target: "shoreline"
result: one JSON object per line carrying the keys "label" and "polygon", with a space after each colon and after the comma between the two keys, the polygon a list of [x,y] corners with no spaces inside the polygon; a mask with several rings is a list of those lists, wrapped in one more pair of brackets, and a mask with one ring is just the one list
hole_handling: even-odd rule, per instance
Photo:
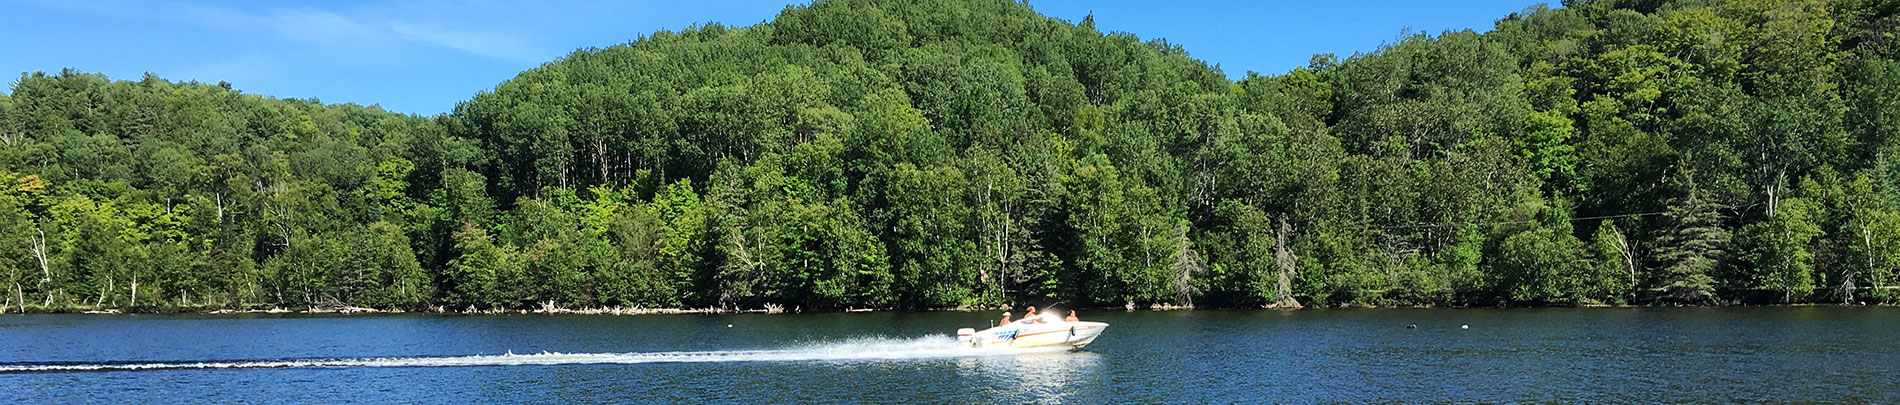
{"label": "shoreline", "polygon": [[[911,309],[879,308],[849,308],[842,310],[786,310],[781,307],[751,309],[709,308],[661,308],[627,307],[571,308],[546,305],[536,309],[484,310],[451,310],[441,306],[420,310],[382,309],[349,306],[290,309],[280,307],[244,309],[218,308],[169,308],[157,310],[127,311],[115,308],[111,309],[61,308],[55,309],[29,308],[23,312],[11,307],[0,315],[40,315],[63,314],[111,315],[381,315],[408,314],[455,315],[599,315],[610,316],[708,314],[779,314],[812,313],[903,312],[969,312],[1014,310],[1000,306]],[[1293,308],[1249,307],[1221,307],[1197,308],[1192,306],[1154,305],[1144,308],[1122,306],[1066,308],[1081,311],[1097,312],[1172,311],[1231,311],[1235,310],[1266,311],[1420,309],[1622,309],[1645,308],[1836,307],[1898,307],[1898,303],[1791,303],[1762,305],[1602,305],[1505,307],[1501,306],[1393,306],[1351,305]]]}

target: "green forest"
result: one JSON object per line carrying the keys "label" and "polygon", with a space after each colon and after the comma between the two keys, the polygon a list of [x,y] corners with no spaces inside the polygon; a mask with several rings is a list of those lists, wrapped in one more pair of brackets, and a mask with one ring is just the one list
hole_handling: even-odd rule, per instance
{"label": "green forest", "polygon": [[387,309],[654,308],[923,309],[1012,305],[1238,307],[1704,305],[1808,303],[1891,304],[1900,294],[1900,2],[1885,0],[1581,0],[1530,8],[1497,20],[1493,31],[1406,34],[1375,50],[1346,57],[1317,54],[1306,68],[1234,80],[1177,44],[1042,16],[1026,3],[988,0],[821,0],[748,28],[706,24],[609,47],[582,49],[514,77],[435,116],[396,115],[376,107],[244,94],[228,83],[173,82],[151,75],[130,82],[77,71],[22,73],[0,105],[0,283],[7,312],[91,310],[155,311],[356,306]]}

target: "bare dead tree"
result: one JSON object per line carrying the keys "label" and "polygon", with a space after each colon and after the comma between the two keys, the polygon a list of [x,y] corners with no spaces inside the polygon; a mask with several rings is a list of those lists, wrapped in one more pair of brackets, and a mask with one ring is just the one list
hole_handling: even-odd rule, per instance
{"label": "bare dead tree", "polygon": [[214,191],[214,201],[216,208],[216,214],[217,222],[221,227],[224,223],[224,220],[226,208],[226,204],[223,198],[221,191]]}
{"label": "bare dead tree", "polygon": [[[46,243],[47,240],[42,227],[36,227],[36,236],[31,237],[29,245],[42,271],[42,277],[37,283],[36,288],[44,295],[46,300],[42,307],[51,306],[52,293],[45,290],[45,284],[51,282],[50,267],[48,263]],[[23,295],[21,295],[21,305],[23,306],[24,300]]]}
{"label": "bare dead tree", "polygon": [[1634,245],[1630,243],[1627,236],[1621,232],[1616,232],[1616,237],[1614,241],[1624,263],[1628,276],[1628,286],[1627,290],[1631,300],[1634,301],[1635,293],[1637,289],[1638,279],[1638,268],[1637,255]]}
{"label": "bare dead tree", "polygon": [[[1876,261],[1876,251],[1872,242],[1872,233],[1867,219],[1862,216],[1856,216],[1863,218],[1858,218],[1859,234],[1866,257],[1866,270],[1870,275],[1875,271]],[[1843,304],[1851,304],[1855,299],[1854,291],[1857,287],[1855,279],[1859,277],[1860,269],[1848,268],[1841,281],[1840,288],[1842,292]]]}
{"label": "bare dead tree", "polygon": [[1193,296],[1199,293],[1198,289],[1193,283],[1195,277],[1204,272],[1204,267],[1196,251],[1192,248],[1187,236],[1188,227],[1184,225],[1177,225],[1175,235],[1176,248],[1174,256],[1176,260],[1172,267],[1174,277],[1173,281],[1176,301],[1190,308],[1193,308]]}
{"label": "bare dead tree", "polygon": [[46,251],[46,237],[43,230],[36,227],[37,236],[32,237],[29,248],[33,251],[44,276],[39,281],[41,287],[47,282],[51,282],[50,275],[50,269],[48,262]]}
{"label": "bare dead tree", "polygon": [[763,272],[766,265],[763,258],[754,258],[755,254],[763,254],[766,248],[766,242],[762,234],[749,239],[744,233],[745,225],[742,223],[729,231],[733,252],[732,257],[739,265],[738,271],[739,277],[724,274],[718,284],[722,287],[719,296],[719,302],[722,307],[735,309],[741,288],[748,291],[759,273]]}
{"label": "bare dead tree", "polygon": [[1275,265],[1277,280],[1275,301],[1271,306],[1278,308],[1298,308],[1303,306],[1293,297],[1291,282],[1297,275],[1297,259],[1287,246],[1287,240],[1291,230],[1290,225],[1284,217],[1280,219],[1274,247]]}

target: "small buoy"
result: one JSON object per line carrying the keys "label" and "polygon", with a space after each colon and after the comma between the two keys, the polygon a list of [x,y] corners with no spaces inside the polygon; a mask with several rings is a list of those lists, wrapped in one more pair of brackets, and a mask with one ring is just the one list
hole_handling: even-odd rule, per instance
{"label": "small buoy", "polygon": [[1461,325],[1461,329],[1469,329],[1469,326],[1467,325]]}
{"label": "small buoy", "polygon": [[732,328],[734,326],[731,324],[727,324],[728,328]]}

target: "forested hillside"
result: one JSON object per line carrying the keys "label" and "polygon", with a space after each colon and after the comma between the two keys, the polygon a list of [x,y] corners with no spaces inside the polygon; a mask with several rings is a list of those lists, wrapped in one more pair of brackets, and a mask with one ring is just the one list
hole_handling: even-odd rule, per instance
{"label": "forested hillside", "polygon": [[119,80],[75,72],[22,75],[0,109],[0,278],[9,311],[354,306],[385,308],[667,307],[928,308],[1013,304],[1258,306],[1267,304],[1444,306],[1837,302],[1892,303],[1900,289],[1900,3],[1878,0],[1581,1],[1504,16],[1490,33],[1417,34],[1353,57],[1315,56],[1307,68],[1234,82],[1178,45],[1041,16],[1026,4],[988,0],[884,1],[822,0],[751,28],[707,25],[571,54],[524,73],[435,117],[403,116],[368,107],[245,95],[227,85]]}

